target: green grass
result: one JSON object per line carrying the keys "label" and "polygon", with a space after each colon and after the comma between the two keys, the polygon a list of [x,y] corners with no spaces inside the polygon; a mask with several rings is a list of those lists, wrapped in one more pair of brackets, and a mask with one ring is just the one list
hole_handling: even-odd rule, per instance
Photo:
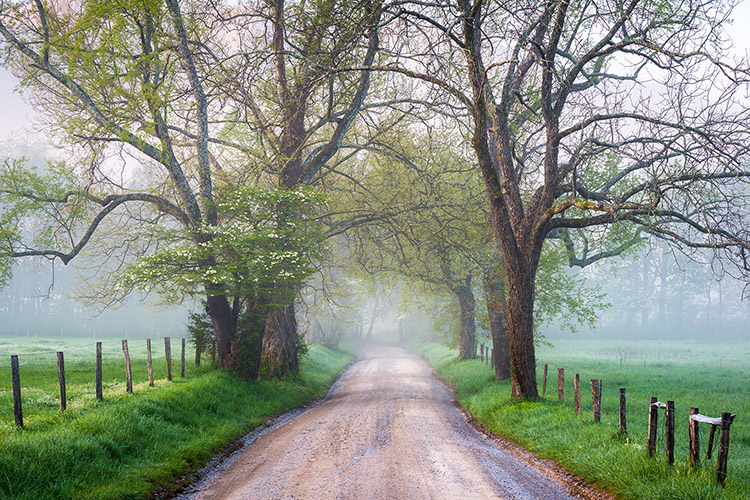
{"label": "green grass", "polygon": [[[18,355],[19,361],[24,423],[30,425],[49,419],[57,419],[60,406],[60,395],[57,368],[57,351],[64,351],[66,379],[67,405],[69,410],[83,410],[96,405],[95,392],[95,366],[96,340],[77,338],[7,338],[0,338],[0,432],[8,431],[14,425],[10,355]],[[125,394],[125,364],[121,339],[102,339],[102,372],[104,398]],[[128,339],[134,390],[147,386],[146,338]],[[166,383],[167,371],[164,339],[152,339],[152,357],[155,382],[157,386]],[[172,378],[180,378],[181,338],[171,338]],[[194,351],[188,342],[186,347],[186,374],[195,369]]]}
{"label": "green grass", "polygon": [[[540,391],[543,363],[550,364],[547,395],[536,401],[511,401],[509,383],[494,381],[491,370],[477,360],[456,362],[456,352],[436,344],[416,347],[431,363],[439,376],[456,387],[459,402],[483,425],[545,458],[551,458],[589,482],[608,489],[622,499],[699,500],[750,499],[750,398],[746,397],[750,386],[749,345],[691,344],[663,343],[615,344],[599,341],[560,341],[556,346],[537,349]],[[736,413],[737,417],[731,431],[728,472],[730,476],[724,489],[715,482],[716,444],[712,461],[702,463],[703,468],[691,469],[687,462],[687,415],[689,406],[697,406],[704,415],[719,416],[722,411]],[[648,458],[646,451],[647,405],[650,396],[656,396],[661,401],[674,400],[676,408],[676,462],[673,467],[666,464],[663,445],[663,411],[660,416],[659,445],[656,458]],[[602,424],[593,424],[591,413],[591,391],[589,379],[603,379]],[[618,387],[627,388],[629,437],[623,440],[618,433]],[[583,416],[576,415],[573,409],[573,373],[580,373],[582,384]],[[565,404],[557,401],[557,367],[566,369]],[[701,454],[705,456],[709,428],[701,426]]]}
{"label": "green grass", "polygon": [[[274,381],[246,381],[224,372],[204,368],[188,370],[185,379],[179,378],[179,361],[174,381],[158,380],[155,387],[149,388],[145,376],[135,385],[133,394],[126,394],[120,383],[111,381],[103,402],[99,402],[89,396],[74,397],[75,404],[66,412],[50,409],[30,414],[25,430],[8,424],[0,432],[0,499],[147,499],[153,492],[176,487],[173,480],[202,466],[215,453],[240,436],[263,423],[269,418],[323,395],[333,379],[354,356],[351,350],[333,351],[314,344],[302,363],[301,376],[294,380]],[[68,391],[88,394],[89,388],[80,390],[74,386]]]}

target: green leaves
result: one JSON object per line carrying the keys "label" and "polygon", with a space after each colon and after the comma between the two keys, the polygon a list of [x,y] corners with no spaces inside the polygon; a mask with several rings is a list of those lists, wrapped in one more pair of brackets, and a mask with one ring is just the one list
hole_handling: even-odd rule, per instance
{"label": "green leaves", "polygon": [[296,290],[314,271],[313,262],[324,254],[322,236],[317,227],[308,217],[315,206],[325,199],[310,189],[288,190],[275,190],[256,188],[235,188],[223,192],[216,203],[220,224],[214,227],[205,225],[196,230],[175,230],[171,234],[172,243],[144,258],[124,274],[122,281],[124,286],[156,287],[161,293],[175,298],[183,294],[202,293],[209,284],[213,293],[220,292],[230,296],[253,297],[263,296],[269,302],[288,303],[296,294]]}

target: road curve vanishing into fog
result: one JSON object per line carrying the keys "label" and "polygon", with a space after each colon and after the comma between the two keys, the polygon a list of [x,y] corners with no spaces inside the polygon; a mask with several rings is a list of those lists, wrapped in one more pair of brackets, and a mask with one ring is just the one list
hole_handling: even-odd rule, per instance
{"label": "road curve vanishing into fog", "polygon": [[487,437],[475,429],[455,403],[453,393],[434,376],[428,364],[414,353],[396,347],[369,345],[359,349],[357,361],[346,370],[324,402],[263,432],[223,467],[194,487],[197,491],[182,497],[190,500],[331,499],[398,499],[453,499],[562,500],[578,498],[607,498],[512,446]]}

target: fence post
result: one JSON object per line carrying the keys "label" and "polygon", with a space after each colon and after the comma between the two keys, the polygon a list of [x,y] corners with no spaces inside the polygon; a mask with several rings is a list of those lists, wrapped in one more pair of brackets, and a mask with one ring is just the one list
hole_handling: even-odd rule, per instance
{"label": "fence post", "polygon": [[558,399],[560,403],[564,402],[564,369],[562,368],[558,368]]}
{"label": "fence post", "polygon": [[671,465],[674,464],[674,438],[675,412],[674,401],[667,401],[667,405],[665,419],[665,435],[666,455],[667,463]]}
{"label": "fence post", "polygon": [[547,377],[548,369],[548,364],[544,364],[543,377],[543,382],[542,395],[545,396],[546,394]]}
{"label": "fence post", "polygon": [[480,346],[480,361],[483,365],[484,361],[484,352],[485,354],[484,347],[484,343],[481,343]]}
{"label": "fence post", "polygon": [[649,405],[649,419],[648,423],[649,427],[648,432],[648,450],[649,456],[653,457],[655,452],[657,435],[658,419],[658,409],[654,404],[658,401],[656,397],[651,397]]}
{"label": "fence post", "polygon": [[619,430],[622,435],[627,435],[626,414],[626,392],[625,388],[619,388]]}
{"label": "fence post", "polygon": [[95,385],[96,397],[99,401],[103,399],[102,380],[102,342],[96,342],[96,362]]}
{"label": "fence post", "polygon": [[580,390],[580,376],[577,372],[574,375],[574,405],[576,414],[581,415],[582,413],[581,397]]}
{"label": "fence post", "polygon": [[23,427],[23,422],[21,397],[20,373],[18,355],[12,355],[11,358],[12,380],[12,385],[14,405],[14,413],[16,426]]}
{"label": "fence post", "polygon": [[599,380],[595,379],[591,379],[590,383],[592,388],[592,406],[593,422],[600,422],[600,391]]}
{"label": "fence post", "polygon": [[490,361],[489,366],[492,368],[494,368],[494,348],[489,348],[489,357]]}
{"label": "fence post", "polygon": [[165,337],[165,355],[167,363],[167,377],[168,381],[172,381],[171,360],[171,344],[170,337]]}
{"label": "fence post", "polygon": [[182,337],[181,342],[181,364],[180,377],[184,379],[185,373],[185,357],[186,343],[186,339]]}
{"label": "fence post", "polygon": [[128,340],[122,340],[122,347],[124,355],[126,367],[126,392],[131,393],[133,392],[132,383],[132,376],[130,359],[128,347]]}
{"label": "fence post", "polygon": [[151,339],[146,339],[147,349],[147,367],[149,383],[149,387],[153,387],[154,385],[153,369],[152,362],[152,356]]}
{"label": "fence post", "polygon": [[709,439],[708,443],[707,448],[706,460],[710,460],[712,457],[712,452],[715,434],[716,428],[718,426],[712,425],[711,430],[709,435]]}
{"label": "fence post", "polygon": [[721,432],[719,448],[717,459],[717,481],[723,485],[727,474],[727,468],[729,445],[729,436],[730,428],[733,418],[731,414],[723,411],[721,419]]}
{"label": "fence post", "polygon": [[66,390],[65,376],[64,361],[64,353],[61,351],[57,351],[57,359],[58,375],[60,390],[60,407],[61,411],[65,410],[67,405]]}
{"label": "fence post", "polygon": [[[699,461],[699,451],[700,447],[698,422],[691,419],[689,419],[689,462],[691,466],[696,466]],[[698,408],[690,407],[689,412],[690,416],[698,414],[699,412]]]}

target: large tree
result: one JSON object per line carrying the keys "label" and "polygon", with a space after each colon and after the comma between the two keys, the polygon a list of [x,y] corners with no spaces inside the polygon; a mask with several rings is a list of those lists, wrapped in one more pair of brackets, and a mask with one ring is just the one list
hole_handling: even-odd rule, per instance
{"label": "large tree", "polygon": [[[5,61],[32,93],[33,104],[45,113],[55,137],[74,148],[77,155],[55,174],[61,179],[57,186],[43,186],[44,176],[16,172],[16,182],[6,190],[8,196],[48,216],[50,238],[23,243],[9,231],[4,256],[41,255],[67,263],[85,249],[115,257],[117,270],[163,244],[159,238],[135,238],[129,227],[144,225],[184,228],[194,249],[209,248],[225,222],[217,211],[216,180],[231,194],[233,188],[261,187],[288,190],[315,183],[339,148],[369,93],[370,82],[367,70],[337,75],[332,67],[372,64],[379,48],[379,2],[322,2],[287,5],[281,0],[243,4],[207,1],[187,4],[171,0],[163,2],[89,1],[79,3],[3,2],[0,12],[0,33],[4,39]],[[297,372],[298,364],[296,320],[293,303],[255,296],[240,301],[226,296],[227,284],[209,279],[201,283],[217,339],[220,365],[230,362],[238,306],[266,311],[263,358],[271,373]],[[276,207],[274,223],[280,228],[293,227],[304,214],[281,196]],[[226,262],[228,254],[224,245],[221,256],[209,256],[198,266],[207,269]],[[281,253],[296,251],[294,237],[281,230]],[[284,297],[296,295],[299,285],[279,279],[277,283]],[[105,235],[117,225],[127,244],[109,244]],[[21,218],[20,212],[9,214],[5,227],[12,228]],[[119,283],[110,282],[110,291],[117,294]]]}
{"label": "large tree", "polygon": [[537,397],[533,326],[536,276],[545,239],[565,229],[596,228],[628,223],[645,227],[679,245],[712,249],[747,274],[748,232],[746,222],[748,162],[750,110],[742,100],[748,81],[747,60],[733,65],[726,62],[726,35],[723,29],[729,14],[725,5],[641,0],[584,1],[570,0],[503,2],[457,0],[443,3],[399,2],[397,14],[405,21],[404,37],[418,38],[431,49],[409,53],[407,44],[398,45],[401,62],[377,68],[417,78],[444,91],[446,96],[470,115],[458,122],[474,152],[486,189],[488,205],[507,278],[507,317],[510,340],[512,393],[514,397]]}
{"label": "large tree", "polygon": [[[3,193],[15,209],[5,211],[3,225],[6,232],[4,255],[13,257],[42,256],[67,263],[93,244],[110,221],[128,219],[150,224],[165,223],[186,228],[195,247],[211,240],[204,228],[217,227],[218,217],[214,204],[214,186],[208,146],[208,103],[189,48],[190,42],[178,4],[138,4],[94,2],[64,5],[38,3],[32,5],[24,2],[4,2],[0,14],[0,33],[5,40],[6,62],[22,80],[23,85],[32,89],[34,104],[43,110],[61,141],[81,146],[79,157],[45,175],[23,169],[18,162],[5,164]],[[216,335],[222,364],[228,360],[233,336],[229,304],[220,284],[209,281],[203,284]],[[116,163],[105,166],[104,157],[119,151],[146,166],[147,176],[130,183]],[[42,216],[49,225],[34,242],[21,241],[16,230],[26,215],[23,210]],[[185,144],[176,136],[171,124],[186,120],[195,124],[194,139]],[[146,252],[149,244],[128,239],[130,246],[118,256],[124,261],[128,252]]]}

